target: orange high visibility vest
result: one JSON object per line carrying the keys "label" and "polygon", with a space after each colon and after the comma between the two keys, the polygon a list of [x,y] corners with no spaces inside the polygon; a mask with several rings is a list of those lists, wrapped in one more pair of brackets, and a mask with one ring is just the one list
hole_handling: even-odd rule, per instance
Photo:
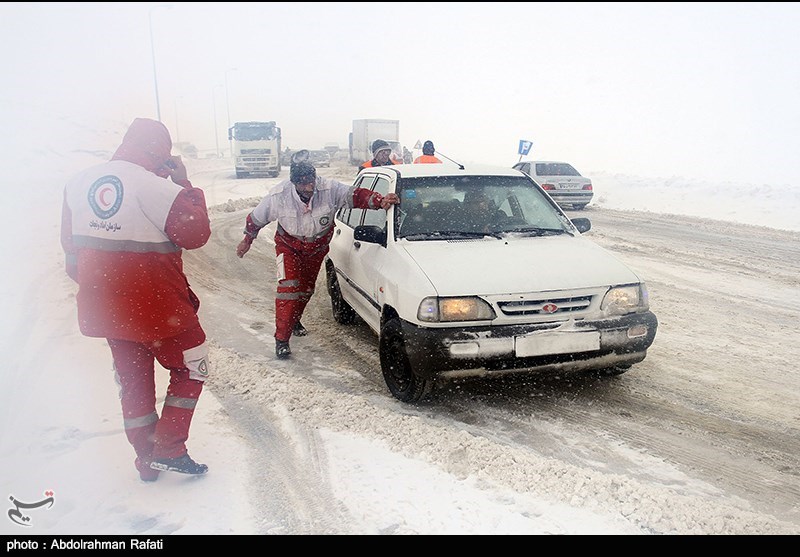
{"label": "orange high visibility vest", "polygon": [[414,164],[427,163],[442,163],[442,161],[436,157],[432,155],[421,155],[414,160]]}

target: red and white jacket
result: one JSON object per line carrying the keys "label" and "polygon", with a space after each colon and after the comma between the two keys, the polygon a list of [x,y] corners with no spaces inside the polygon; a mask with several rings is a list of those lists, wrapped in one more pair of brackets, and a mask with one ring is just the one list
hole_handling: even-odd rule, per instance
{"label": "red and white jacket", "polygon": [[210,238],[210,225],[203,191],[192,187],[188,179],[179,185],[131,161],[138,158],[123,154],[119,158],[83,171],[69,181],[65,187],[62,214],[61,240],[66,256],[67,274],[79,283],[77,298],[79,326],[83,335],[144,342],[171,337],[199,325],[196,310],[199,302],[190,289],[182,266],[182,250],[202,247]]}
{"label": "red and white jacket", "polygon": [[379,209],[383,198],[380,193],[346,184],[338,181],[317,176],[314,189],[314,193],[307,205],[300,198],[293,183],[287,179],[274,186],[247,217],[245,235],[252,240],[257,236],[260,229],[272,222],[277,221],[278,226],[276,234],[289,236],[304,244],[323,246],[328,244],[334,229],[334,216],[339,209],[344,206],[367,209]]}

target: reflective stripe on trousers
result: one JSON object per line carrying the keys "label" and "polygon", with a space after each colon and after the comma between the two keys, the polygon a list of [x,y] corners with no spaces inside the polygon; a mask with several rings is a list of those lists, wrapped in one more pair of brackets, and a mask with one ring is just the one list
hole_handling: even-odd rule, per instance
{"label": "reflective stripe on trousers", "polygon": [[304,310],[315,290],[315,285],[323,260],[328,251],[329,234],[324,240],[305,244],[287,235],[276,235],[275,239],[276,249],[276,256],[283,255],[283,270],[277,273],[284,278],[278,281],[275,302],[276,323],[275,338],[282,341],[288,341],[291,336],[293,327],[301,318]]}
{"label": "reflective stripe on trousers", "polygon": [[[184,351],[202,344],[206,337],[203,328],[199,326],[174,337],[147,343],[143,343],[114,339],[107,339],[114,361],[115,376],[120,387],[120,397],[123,414],[123,421],[127,438],[140,458],[174,458],[185,453],[189,430],[195,406],[203,387],[203,382],[189,378],[189,371],[184,362]],[[170,372],[170,380],[160,418],[156,410],[155,360]]]}

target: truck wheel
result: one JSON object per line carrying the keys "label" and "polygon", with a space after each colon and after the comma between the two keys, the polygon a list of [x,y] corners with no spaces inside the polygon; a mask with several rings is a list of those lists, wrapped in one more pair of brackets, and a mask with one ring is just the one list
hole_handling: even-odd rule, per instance
{"label": "truck wheel", "polygon": [[400,401],[408,403],[417,403],[427,398],[433,392],[433,380],[421,377],[414,372],[405,350],[405,345],[400,322],[398,318],[392,318],[383,325],[380,332],[379,349],[382,372],[385,381],[392,395]]}

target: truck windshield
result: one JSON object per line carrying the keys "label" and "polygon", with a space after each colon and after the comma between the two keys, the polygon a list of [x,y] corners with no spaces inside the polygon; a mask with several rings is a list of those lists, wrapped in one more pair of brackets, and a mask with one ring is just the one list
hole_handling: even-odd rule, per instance
{"label": "truck windshield", "polygon": [[237,126],[234,130],[234,139],[241,141],[271,140],[276,138],[276,130],[275,126]]}

